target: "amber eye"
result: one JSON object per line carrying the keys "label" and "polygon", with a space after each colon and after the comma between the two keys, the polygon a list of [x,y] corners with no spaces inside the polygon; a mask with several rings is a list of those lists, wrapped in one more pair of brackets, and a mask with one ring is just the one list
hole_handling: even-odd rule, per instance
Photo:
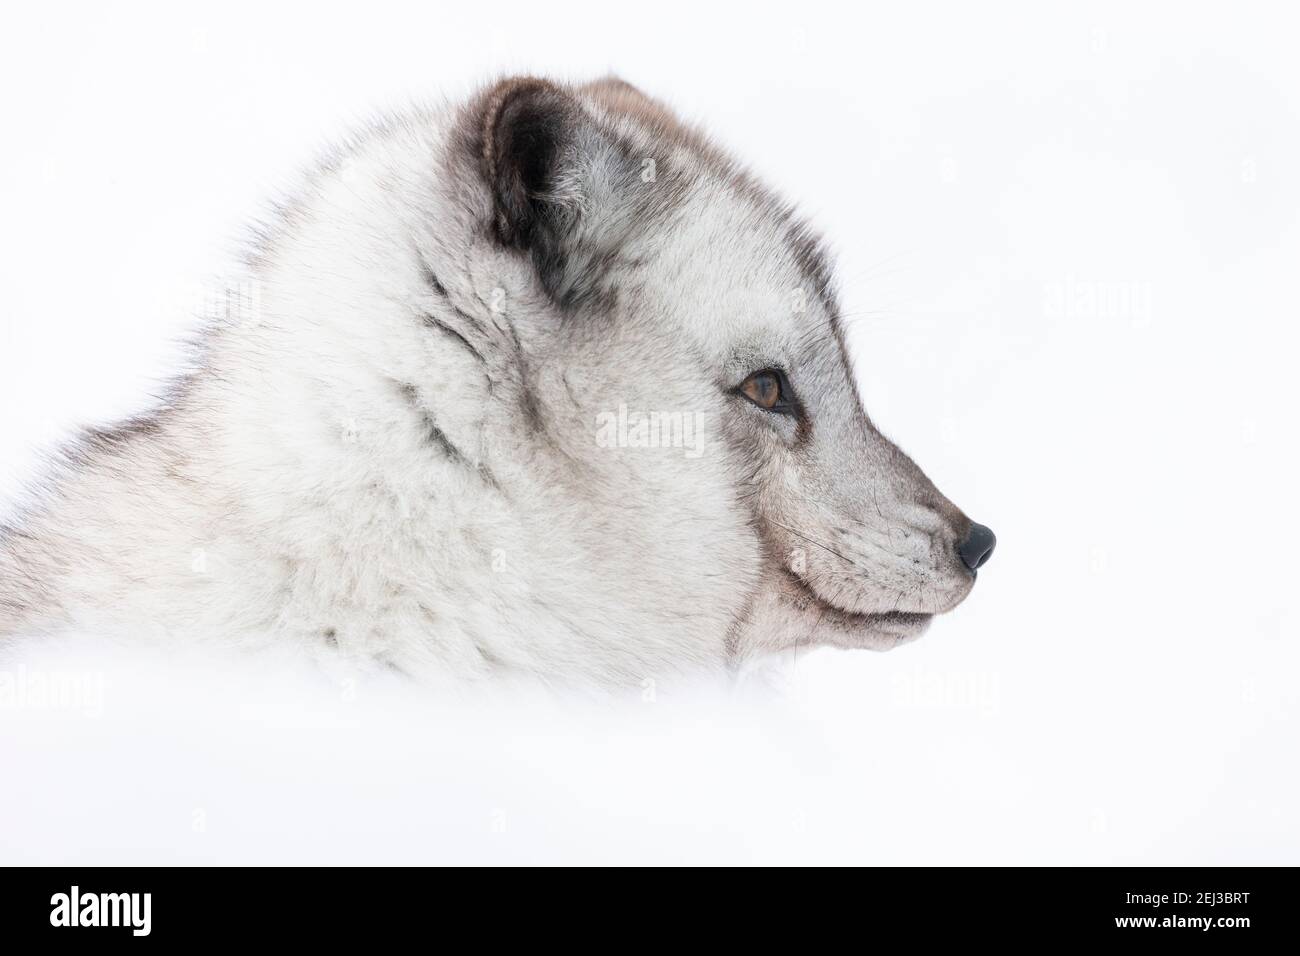
{"label": "amber eye", "polygon": [[791,391],[783,373],[774,369],[767,369],[752,373],[739,387],[739,392],[760,408],[773,412],[793,413],[793,407]]}

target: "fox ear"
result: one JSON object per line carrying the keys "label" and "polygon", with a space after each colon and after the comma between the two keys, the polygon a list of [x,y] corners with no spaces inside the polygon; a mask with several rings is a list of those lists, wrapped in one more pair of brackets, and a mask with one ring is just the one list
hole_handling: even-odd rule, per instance
{"label": "fox ear", "polygon": [[568,206],[576,200],[571,179],[566,185],[563,170],[577,161],[574,155],[581,110],[570,94],[545,80],[527,78],[504,81],[489,93],[484,113],[482,135],[484,173],[493,195],[495,231],[502,244],[521,249],[531,249],[535,243],[553,241],[555,233],[563,228]]}
{"label": "fox ear", "polygon": [[601,128],[570,90],[542,79],[522,78],[503,81],[487,92],[481,116],[482,171],[492,195],[494,234],[502,244],[531,254],[544,286],[558,299],[569,302],[581,296],[591,277],[589,265],[620,241],[637,172],[607,131]]}

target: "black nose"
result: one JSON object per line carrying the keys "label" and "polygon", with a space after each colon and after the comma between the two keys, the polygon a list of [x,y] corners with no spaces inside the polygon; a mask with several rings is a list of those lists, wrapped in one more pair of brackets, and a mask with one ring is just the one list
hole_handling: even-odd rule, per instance
{"label": "black nose", "polygon": [[973,571],[985,564],[992,556],[996,543],[996,537],[991,529],[981,524],[973,523],[965,540],[958,547],[959,554],[966,566]]}

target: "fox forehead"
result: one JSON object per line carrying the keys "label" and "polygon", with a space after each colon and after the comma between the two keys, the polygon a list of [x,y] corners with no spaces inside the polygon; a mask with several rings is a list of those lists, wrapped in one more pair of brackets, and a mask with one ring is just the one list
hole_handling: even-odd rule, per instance
{"label": "fox forehead", "polygon": [[803,316],[814,302],[833,315],[836,311],[832,264],[822,239],[797,213],[793,205],[776,194],[700,130],[682,122],[667,106],[616,78],[608,77],[578,89],[581,100],[619,143],[619,149],[639,170],[636,187],[645,190],[657,215],[646,218],[641,240],[652,244],[665,273],[679,283],[695,279],[692,291],[736,294],[742,286],[787,299],[791,316]]}
{"label": "fox forehead", "polygon": [[838,311],[829,262],[818,240],[799,222],[788,218],[782,212],[754,207],[752,200],[721,188],[685,202],[680,212],[665,223],[660,234],[645,237],[640,269],[626,280],[645,293],[644,302],[649,309],[667,309],[701,342],[722,350],[740,344],[796,350],[820,339],[835,343],[834,318]]}

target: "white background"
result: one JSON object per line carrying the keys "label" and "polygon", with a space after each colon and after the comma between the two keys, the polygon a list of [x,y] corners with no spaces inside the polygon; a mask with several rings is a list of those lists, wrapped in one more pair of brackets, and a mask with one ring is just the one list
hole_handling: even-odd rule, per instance
{"label": "white background", "polygon": [[836,246],[862,388],[871,414],[964,510],[998,531],[999,549],[971,599],[920,642],[890,654],[808,653],[763,692],[714,688],[607,704],[437,701],[396,679],[316,674],[289,662],[149,658],[82,638],[10,648],[6,672],[80,674],[104,683],[81,707],[49,708],[11,697],[0,709],[0,862],[829,861],[871,863],[1300,863],[1297,677],[1295,371],[1300,253],[1300,72],[1296,23],[1284,4],[917,5],[436,3],[351,5],[220,3],[204,9],[47,5],[7,11],[0,49],[0,492],[7,501],[40,470],[38,454],[75,423],[106,422],[141,406],[174,361],[202,283],[223,271],[247,224],[327,142],[370,114],[420,97],[459,97],[493,74],[526,69],[579,80],[614,71],[706,126],[810,214]]}

